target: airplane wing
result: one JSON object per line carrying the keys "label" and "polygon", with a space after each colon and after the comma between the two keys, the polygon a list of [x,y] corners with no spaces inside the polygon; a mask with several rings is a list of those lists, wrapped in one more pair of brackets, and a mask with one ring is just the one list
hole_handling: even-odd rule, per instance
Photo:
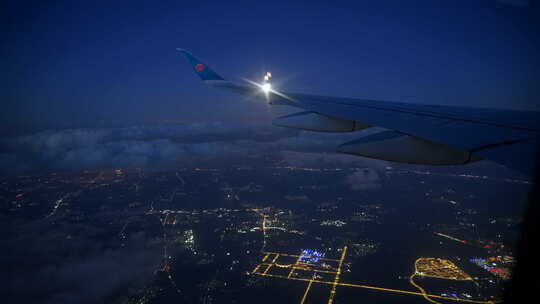
{"label": "airplane wing", "polygon": [[377,126],[388,130],[345,143],[337,147],[338,152],[397,162],[430,165],[453,165],[464,164],[483,159],[488,159],[514,169],[532,177],[535,172],[538,137],[540,126],[538,112],[471,108],[407,103],[310,95],[277,91],[264,84],[245,79],[245,83],[237,83],[225,80],[209,67],[187,51],[178,49],[186,57],[199,77],[209,85],[247,96],[264,100],[271,104],[287,105],[299,108],[302,112],[275,118],[273,124],[280,126],[322,132],[350,132]]}

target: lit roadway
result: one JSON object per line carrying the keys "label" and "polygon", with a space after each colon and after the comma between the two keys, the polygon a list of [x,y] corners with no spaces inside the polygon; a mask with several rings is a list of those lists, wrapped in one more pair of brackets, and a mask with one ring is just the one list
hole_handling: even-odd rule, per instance
{"label": "lit roadway", "polygon": [[[450,301],[482,304],[499,303],[494,301],[484,301],[442,296],[427,293],[422,287],[414,283],[413,278],[421,273],[418,269],[418,261],[426,260],[426,258],[420,258],[415,264],[415,271],[410,278],[410,282],[422,292],[418,292],[357,284],[340,282],[341,267],[346,256],[347,249],[346,245],[342,250],[342,254],[340,260],[329,259],[324,260],[338,262],[338,266],[336,271],[326,271],[312,268],[307,265],[299,264],[301,255],[295,255],[272,252],[263,252],[264,255],[261,262],[252,271],[251,273],[262,276],[309,282],[301,300],[300,304],[304,304],[310,289],[313,283],[325,284],[333,286],[332,287],[327,304],[333,304],[337,286],[343,286],[367,289],[382,291],[397,294],[404,294],[420,296],[433,303],[441,303],[433,300],[432,298]],[[335,277],[333,281],[326,281],[314,279],[316,272],[335,273]],[[292,275],[295,269],[313,271],[312,278],[306,278],[296,277]],[[280,268],[291,268],[288,276],[282,275],[278,275],[270,273],[270,269],[274,266]],[[277,262],[280,256],[286,256],[297,257],[295,264],[284,265]],[[442,276],[439,278],[449,279],[449,276]],[[460,280],[470,280],[468,279],[457,279]],[[429,260],[432,258],[427,258]]]}
{"label": "lit roadway", "polygon": [[[356,284],[339,282],[343,262],[346,256],[347,246],[343,247],[341,256],[339,260],[324,258],[320,259],[339,263],[336,271],[327,271],[313,268],[309,266],[300,263],[300,259],[301,255],[297,255],[273,252],[265,252],[267,235],[265,230],[272,229],[277,229],[286,231],[286,229],[279,227],[267,227],[266,222],[268,215],[264,214],[260,209],[251,209],[262,217],[261,229],[263,234],[263,246],[261,250],[263,257],[261,263],[255,266],[252,273],[257,275],[271,277],[302,281],[307,281],[308,285],[299,304],[304,304],[310,289],[313,283],[327,284],[332,286],[328,301],[328,304],[333,304],[337,286],[344,286],[383,291],[396,294],[405,294],[425,297],[427,301],[438,304],[442,304],[432,299],[440,299],[450,301],[485,304],[494,303],[499,303],[494,301],[484,301],[467,299],[429,294],[413,280],[415,276],[425,276],[453,280],[470,280],[474,282],[471,277],[465,273],[451,262],[446,260],[431,258],[420,258],[415,261],[415,270],[409,279],[410,283],[421,291],[419,292]],[[327,273],[335,273],[334,281],[324,281],[315,279],[316,272]],[[276,275],[268,272],[274,266],[280,268],[291,268],[287,276],[281,275]],[[314,272],[311,278],[305,278],[293,277],[295,269]],[[297,257],[295,264],[282,264],[277,262],[280,256]],[[466,242],[440,233],[436,234],[457,241]],[[271,256],[273,256],[271,261],[267,262]],[[262,267],[264,271],[259,271]]]}
{"label": "lit roadway", "polygon": [[[272,266],[271,264],[267,266],[264,272],[258,272],[259,268],[263,265],[268,265],[266,264],[258,264],[252,272],[254,274],[262,276],[279,278],[293,280],[301,281],[305,281],[309,283],[307,287],[301,302],[300,303],[304,303],[305,299],[310,288],[313,283],[325,284],[333,286],[331,294],[329,298],[328,303],[332,303],[335,292],[334,286],[343,286],[367,289],[382,291],[393,293],[405,294],[446,300],[459,302],[474,303],[484,304],[497,303],[493,301],[486,301],[472,300],[459,298],[447,297],[436,295],[411,291],[394,289],[350,283],[345,283],[334,280],[335,281],[325,281],[313,279],[293,277],[289,275],[290,276],[277,275],[268,273],[268,271]],[[291,272],[295,270],[292,268]]]}

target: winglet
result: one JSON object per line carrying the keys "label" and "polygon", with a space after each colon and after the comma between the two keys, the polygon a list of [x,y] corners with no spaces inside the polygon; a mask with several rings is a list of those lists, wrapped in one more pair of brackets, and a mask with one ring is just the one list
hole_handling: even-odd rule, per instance
{"label": "winglet", "polygon": [[197,58],[187,51],[183,49],[179,48],[177,48],[178,51],[184,55],[192,66],[195,72],[201,79],[205,81],[212,80],[224,80],[224,78],[219,75],[213,70],[210,67],[203,63]]}

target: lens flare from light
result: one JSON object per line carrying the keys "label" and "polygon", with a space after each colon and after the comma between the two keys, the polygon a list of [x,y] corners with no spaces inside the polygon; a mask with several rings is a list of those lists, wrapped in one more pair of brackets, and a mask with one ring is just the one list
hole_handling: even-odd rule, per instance
{"label": "lens flare from light", "polygon": [[271,84],[269,83],[264,83],[263,85],[262,83],[261,89],[266,93],[270,92],[271,88]]}
{"label": "lens flare from light", "polygon": [[[294,98],[278,91],[270,85],[265,90],[264,87],[264,83],[259,83],[246,78],[241,79],[250,84],[257,89],[255,92],[262,92],[266,98],[267,102],[270,102],[270,95],[275,96],[281,100],[279,104],[299,104],[300,102]],[[254,97],[260,94],[254,93]]]}

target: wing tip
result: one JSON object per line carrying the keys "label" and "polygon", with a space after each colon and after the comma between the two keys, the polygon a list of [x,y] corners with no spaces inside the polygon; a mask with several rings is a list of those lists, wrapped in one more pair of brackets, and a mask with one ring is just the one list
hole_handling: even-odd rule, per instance
{"label": "wing tip", "polygon": [[224,80],[224,78],[222,77],[209,67],[200,60],[186,50],[181,48],[176,48],[177,52],[178,51],[186,57],[196,74],[203,80]]}

